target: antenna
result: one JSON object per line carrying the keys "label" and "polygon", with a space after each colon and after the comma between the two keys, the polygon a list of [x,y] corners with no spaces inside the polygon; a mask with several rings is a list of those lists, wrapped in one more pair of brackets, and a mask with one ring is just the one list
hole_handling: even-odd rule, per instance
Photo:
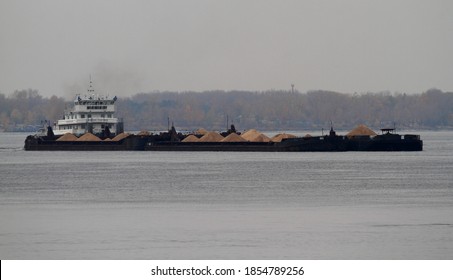
{"label": "antenna", "polygon": [[226,117],[227,123],[227,132],[229,129],[229,117],[227,113]]}
{"label": "antenna", "polygon": [[88,92],[89,93],[93,94],[94,90],[93,88],[91,74],[89,76],[90,80]]}

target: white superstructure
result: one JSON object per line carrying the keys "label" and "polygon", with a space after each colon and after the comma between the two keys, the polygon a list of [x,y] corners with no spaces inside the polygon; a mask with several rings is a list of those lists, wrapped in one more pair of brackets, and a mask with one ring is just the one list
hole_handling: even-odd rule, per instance
{"label": "white superstructure", "polygon": [[63,119],[58,120],[54,125],[53,131],[55,135],[61,135],[67,133],[71,133],[77,136],[79,136],[88,132],[98,135],[103,135],[107,137],[116,135],[123,132],[123,125],[122,121],[115,117],[115,104],[117,97],[110,98],[109,96],[104,96],[95,94],[92,84],[91,79],[87,94],[83,95],[77,94],[74,103],[74,107],[69,109],[65,110]]}

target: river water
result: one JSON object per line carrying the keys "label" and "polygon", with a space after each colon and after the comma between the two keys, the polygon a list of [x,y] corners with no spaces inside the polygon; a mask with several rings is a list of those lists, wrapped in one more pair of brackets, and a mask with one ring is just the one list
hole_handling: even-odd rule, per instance
{"label": "river water", "polygon": [[23,151],[23,144],[26,134],[0,133],[0,259],[449,259],[453,258],[453,132],[418,132],[424,141],[424,152],[254,153],[236,152],[53,152]]}

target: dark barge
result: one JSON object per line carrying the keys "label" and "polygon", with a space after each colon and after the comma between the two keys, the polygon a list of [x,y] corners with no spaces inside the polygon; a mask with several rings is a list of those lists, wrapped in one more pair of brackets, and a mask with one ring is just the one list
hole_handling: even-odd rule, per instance
{"label": "dark barge", "polygon": [[423,151],[423,143],[419,135],[409,134],[403,135],[392,133],[395,129],[382,129],[382,134],[373,137],[369,136],[358,136],[350,137],[337,135],[332,128],[329,135],[321,136],[299,137],[284,139],[280,142],[191,142],[169,141],[147,141],[144,150],[153,151],[224,151],[251,152],[255,151],[262,152],[324,152],[359,151]]}
{"label": "dark barge", "polygon": [[353,136],[352,137],[339,135],[338,136],[332,128],[328,135],[321,136],[299,137],[284,139],[279,142],[220,142],[216,141],[210,142],[186,142],[182,141],[187,135],[179,133],[173,127],[170,131],[155,135],[130,135],[117,141],[57,141],[57,137],[51,135],[43,136],[31,135],[26,138],[24,150],[47,151],[163,151],[213,151],[236,152],[334,152],[357,151],[423,151],[423,143],[419,135],[411,134],[402,135],[394,133],[394,129],[382,129],[382,134],[374,136],[365,135]]}
{"label": "dark barge", "polygon": [[118,141],[56,141],[57,137],[39,136],[31,136],[31,135],[26,138],[25,142],[24,149],[30,151],[122,151],[144,150],[146,139],[133,135]]}

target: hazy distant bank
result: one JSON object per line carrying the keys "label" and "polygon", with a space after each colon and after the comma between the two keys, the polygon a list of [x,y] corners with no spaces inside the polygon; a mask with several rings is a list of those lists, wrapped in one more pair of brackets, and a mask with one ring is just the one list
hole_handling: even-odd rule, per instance
{"label": "hazy distant bank", "polygon": [[[119,98],[117,105],[117,116],[124,119],[126,130],[159,130],[167,128],[169,119],[178,129],[191,130],[201,127],[214,130],[225,130],[228,124],[234,123],[239,130],[254,128],[265,130],[329,129],[331,121],[335,128],[348,130],[359,124],[365,124],[375,129],[395,125],[400,129],[453,129],[453,93],[434,89],[419,94],[387,93],[348,94],[326,91],[312,91],[305,93],[272,90],[264,92],[236,91],[172,92],[140,93],[128,98]],[[0,131],[32,131],[45,120],[53,122],[62,117],[65,108],[72,106],[72,102],[56,96],[47,98],[40,95],[37,90],[21,90],[10,95],[0,94]]]}

